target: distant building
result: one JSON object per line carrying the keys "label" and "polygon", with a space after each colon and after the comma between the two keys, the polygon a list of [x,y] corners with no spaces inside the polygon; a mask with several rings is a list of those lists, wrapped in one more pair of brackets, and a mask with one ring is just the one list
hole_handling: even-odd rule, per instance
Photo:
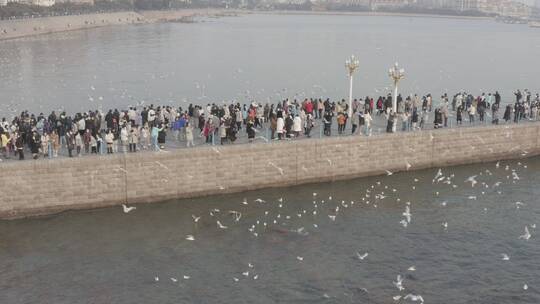
{"label": "distant building", "polygon": [[64,3],[81,4],[94,5],[94,0],[55,0],[55,3]]}
{"label": "distant building", "polygon": [[55,0],[32,0],[32,5],[47,7],[53,6],[55,4]]}
{"label": "distant building", "polygon": [[0,0],[0,6],[4,6],[7,5],[7,0]]}
{"label": "distant building", "polygon": [[478,10],[485,13],[498,15],[502,16],[519,18],[528,17],[531,15],[532,9],[531,7],[522,3],[513,1],[505,0],[478,0]]}
{"label": "distant building", "polygon": [[410,0],[372,0],[371,2],[370,0],[370,5],[371,9],[376,10],[380,8],[399,8],[409,6],[407,5],[412,4],[413,0],[409,1]]}

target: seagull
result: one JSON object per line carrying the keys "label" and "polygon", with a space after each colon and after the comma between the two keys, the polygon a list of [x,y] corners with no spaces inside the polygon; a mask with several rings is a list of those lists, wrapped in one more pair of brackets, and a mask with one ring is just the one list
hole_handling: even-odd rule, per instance
{"label": "seagull", "polygon": [[408,161],[406,164],[406,170],[408,171],[412,166]]}
{"label": "seagull", "polygon": [[233,278],[234,282],[238,282],[240,280],[238,278],[234,277]]}
{"label": "seagull", "polygon": [[500,162],[497,162],[495,166],[497,167],[495,168],[499,168],[500,164]]}
{"label": "seagull", "polygon": [[408,271],[416,271],[416,270],[415,266],[412,266],[408,268]]}
{"label": "seagull", "polygon": [[128,205],[122,204],[123,210],[124,213],[128,213],[136,209],[137,208],[133,206],[131,207],[126,206]]}
{"label": "seagull", "polygon": [[401,299],[401,295],[396,295],[398,296],[394,296],[393,299],[395,301],[397,301]]}
{"label": "seagull", "polygon": [[410,207],[408,206],[406,206],[406,210],[405,211],[402,215],[406,217],[407,223],[410,223],[411,222],[411,218]]}
{"label": "seagull", "polygon": [[397,277],[396,282],[393,282],[394,286],[400,291],[404,290],[405,289],[402,285],[403,279],[401,276],[402,275],[397,275]]}
{"label": "seagull", "polygon": [[333,221],[337,220],[336,219],[336,216],[334,215],[328,215],[329,218]]}
{"label": "seagull", "polygon": [[242,275],[248,277],[249,275],[249,271],[245,271],[247,272],[243,272]]}
{"label": "seagull", "polygon": [[446,231],[447,227],[448,229],[448,224],[449,223],[446,222],[442,223],[442,225]]}
{"label": "seagull", "polygon": [[258,273],[257,275],[253,276],[253,280],[257,280],[259,276]]}
{"label": "seagull", "polygon": [[295,257],[298,259],[296,260],[303,261],[304,258],[300,256]]}
{"label": "seagull", "polygon": [[394,175],[393,174],[393,172],[389,171],[390,170],[385,170],[388,176]]}
{"label": "seagull", "polygon": [[405,220],[401,220],[399,223],[403,225],[404,228],[405,226],[405,229],[408,225],[408,222]]}
{"label": "seagull", "polygon": [[193,241],[195,240],[194,236],[192,235],[187,235],[186,238],[186,240]]}
{"label": "seagull", "polygon": [[170,279],[171,281],[176,283],[178,280],[176,278],[172,278],[172,276]]}
{"label": "seagull", "polygon": [[506,261],[510,260],[509,256],[506,254],[502,254],[502,260]]}
{"label": "seagull", "polygon": [[357,257],[361,260],[364,260],[368,255],[368,253],[367,252],[362,255],[361,256],[359,252],[356,252]]}
{"label": "seagull", "polygon": [[259,198],[258,197],[255,201],[255,202],[260,203],[265,203],[265,201]]}
{"label": "seagull", "polygon": [[442,169],[439,169],[437,173],[432,182],[433,183],[435,183],[436,180],[442,176]]}
{"label": "seagull", "polygon": [[525,226],[525,234],[524,234],[520,236],[519,235],[519,239],[529,240],[531,236],[531,235],[527,226]]}
{"label": "seagull", "polygon": [[520,180],[520,179],[516,172],[512,172],[513,180]]}
{"label": "seagull", "polygon": [[277,169],[279,171],[280,175],[284,175],[284,170],[273,163],[271,162],[268,163],[268,164],[273,167]]}
{"label": "seagull", "polygon": [[441,206],[446,207],[447,206],[447,202],[445,201],[444,200],[441,204]]}
{"label": "seagull", "polygon": [[169,170],[169,168],[160,162],[159,161],[155,161],[155,163],[159,165],[161,167],[167,170]]}
{"label": "seagull", "polygon": [[159,281],[159,277],[156,276],[155,279],[156,283],[157,282]]}
{"label": "seagull", "polygon": [[244,198],[244,200],[242,202],[243,205],[248,205],[247,199]]}
{"label": "seagull", "polygon": [[519,202],[515,202],[516,208],[519,209],[521,205],[522,206],[525,206],[525,204],[521,202],[517,201]]}
{"label": "seagull", "polygon": [[477,182],[475,179],[477,176],[478,175],[473,175],[475,176],[471,176],[464,182],[471,182],[471,186],[474,187]]}
{"label": "seagull", "polygon": [[468,199],[471,200],[475,200],[478,198],[475,196],[469,196]]}
{"label": "seagull", "polygon": [[529,285],[525,284],[524,283],[523,290],[528,290],[528,286]]}
{"label": "seagull", "polygon": [[194,215],[192,215],[193,220],[196,224],[201,218],[202,217],[197,217]]}
{"label": "seagull", "polygon": [[414,301],[412,302],[421,301],[419,302],[424,303],[424,300],[422,296],[420,295],[407,294],[404,298],[404,299]]}
{"label": "seagull", "polygon": [[219,220],[215,223],[217,223],[218,228],[222,229],[226,229],[229,227],[222,225],[222,224]]}
{"label": "seagull", "polygon": [[183,274],[183,279],[188,280],[192,277],[185,275],[184,276]]}

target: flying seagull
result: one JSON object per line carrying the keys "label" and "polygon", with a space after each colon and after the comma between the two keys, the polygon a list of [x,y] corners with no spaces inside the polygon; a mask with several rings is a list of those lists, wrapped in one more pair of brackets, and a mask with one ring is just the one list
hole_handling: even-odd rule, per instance
{"label": "flying seagull", "polygon": [[123,210],[124,213],[128,213],[136,209],[137,208],[133,206],[131,207],[126,206],[128,205],[122,204]]}

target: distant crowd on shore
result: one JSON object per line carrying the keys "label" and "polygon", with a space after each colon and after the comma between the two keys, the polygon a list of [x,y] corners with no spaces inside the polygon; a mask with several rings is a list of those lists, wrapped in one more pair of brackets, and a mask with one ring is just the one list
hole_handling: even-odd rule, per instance
{"label": "distant crowd on shore", "polygon": [[329,99],[308,98],[302,101],[287,99],[275,104],[262,104],[254,102],[250,104],[231,103],[227,105],[210,104],[206,106],[190,105],[187,109],[165,106],[130,107],[124,110],[92,111],[70,115],[66,112],[34,115],[26,111],[10,120],[3,118],[0,124],[0,148],[3,158],[17,158],[23,160],[28,151],[35,160],[40,157],[55,158],[63,151],[70,157],[94,154],[132,153],[142,150],[162,151],[167,140],[189,147],[195,146],[195,139],[202,138],[207,145],[235,143],[240,136],[251,142],[257,139],[267,140],[288,140],[312,136],[312,129],[319,123],[324,136],[331,136],[337,123],[337,135],[360,134],[371,137],[374,121],[381,120],[386,126],[386,132],[413,131],[432,127],[436,129],[448,127],[450,119],[454,115],[456,125],[479,122],[498,124],[501,112],[505,123],[512,122],[517,123],[523,120],[538,120],[540,107],[540,96],[527,90],[515,93],[515,101],[501,108],[501,95],[497,92],[475,96],[462,92],[451,97],[444,93],[436,102],[431,93],[424,96],[412,95],[405,97],[397,95],[397,112],[392,109],[392,96],[381,96],[376,99],[369,97],[353,100],[352,105],[352,116],[349,117],[349,104],[344,100],[334,102]]}

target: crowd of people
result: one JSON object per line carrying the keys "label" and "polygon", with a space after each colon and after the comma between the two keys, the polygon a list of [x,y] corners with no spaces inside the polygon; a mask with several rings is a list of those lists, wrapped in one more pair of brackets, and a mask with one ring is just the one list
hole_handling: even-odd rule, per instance
{"label": "crowd of people", "polygon": [[[498,124],[500,112],[504,110],[502,117],[505,123],[512,121],[517,123],[523,120],[538,120],[540,107],[540,96],[527,90],[515,93],[515,101],[502,106],[499,92],[475,96],[462,92],[451,97],[444,93],[437,101],[430,93],[424,96],[412,95],[405,97],[397,96],[396,110],[394,112],[392,95],[353,100],[351,109],[345,100],[335,102],[314,98],[301,101],[287,99],[275,104],[262,104],[254,102],[250,104],[231,103],[222,105],[210,104],[203,106],[189,104],[188,108],[165,106],[130,107],[126,110],[92,111],[70,115],[65,112],[35,115],[25,111],[9,120],[3,117],[0,123],[0,148],[3,158],[14,157],[23,160],[28,151],[34,159],[41,157],[56,158],[62,151],[70,157],[92,154],[132,153],[142,150],[162,151],[168,139],[189,147],[195,146],[195,138],[202,138],[206,144],[231,144],[244,135],[250,143],[258,138],[265,140],[281,140],[310,137],[316,124],[320,124],[323,136],[331,136],[336,122],[338,135],[351,134],[363,134],[371,137],[374,120],[383,120],[386,125],[386,132],[413,131],[428,128],[431,120],[434,128],[448,127],[450,117],[454,116],[457,126],[465,123],[474,124],[476,120],[480,122]],[[269,134],[257,135],[263,130]]]}

